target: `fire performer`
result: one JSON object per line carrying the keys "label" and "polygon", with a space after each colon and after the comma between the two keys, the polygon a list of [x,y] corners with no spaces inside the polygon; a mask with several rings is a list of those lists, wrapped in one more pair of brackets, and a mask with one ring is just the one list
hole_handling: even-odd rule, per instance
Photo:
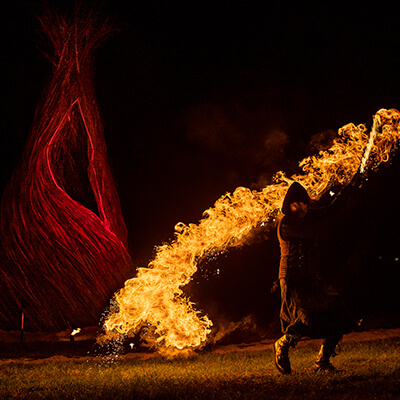
{"label": "fire performer", "polygon": [[278,371],[283,374],[291,374],[291,367],[289,357],[289,347],[294,347],[299,340],[304,337],[315,339],[322,338],[323,342],[315,363],[315,370],[331,371],[335,369],[330,361],[330,357],[335,355],[336,346],[344,334],[349,333],[353,327],[353,323],[339,294],[321,280],[313,270],[310,260],[313,241],[315,233],[315,217],[313,210],[309,208],[311,200],[305,188],[295,181],[288,190],[282,206],[283,217],[278,226],[277,232],[281,251],[279,273],[279,281],[281,292],[281,301],[280,318],[282,331],[284,335],[274,343],[275,363]]}

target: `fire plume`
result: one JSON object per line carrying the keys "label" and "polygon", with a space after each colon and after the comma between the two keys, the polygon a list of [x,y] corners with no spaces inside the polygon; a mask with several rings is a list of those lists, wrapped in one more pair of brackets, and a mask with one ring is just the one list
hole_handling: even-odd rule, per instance
{"label": "fire plume", "polygon": [[196,224],[188,224],[178,223],[175,227],[175,236],[171,243],[158,246],[154,259],[144,268],[138,268],[137,276],[125,282],[125,286],[115,294],[113,306],[104,324],[106,338],[121,335],[133,336],[140,333],[147,344],[161,352],[168,354],[200,348],[206,342],[207,336],[211,331],[212,321],[206,316],[195,310],[194,305],[184,294],[182,290],[196,271],[199,260],[216,255],[230,248],[242,246],[250,236],[254,234],[260,226],[274,227],[280,215],[280,209],[287,190],[291,182],[298,181],[307,189],[313,200],[317,200],[332,187],[344,187],[350,183],[356,175],[374,170],[383,162],[387,162],[397,149],[400,137],[400,113],[394,109],[380,109],[373,118],[374,122],[370,135],[365,125],[348,124],[339,129],[337,137],[330,148],[302,160],[299,165],[304,173],[288,177],[281,171],[274,176],[274,183],[257,192],[240,186],[232,193],[226,193],[215,202],[214,206],[204,211],[202,219]]}

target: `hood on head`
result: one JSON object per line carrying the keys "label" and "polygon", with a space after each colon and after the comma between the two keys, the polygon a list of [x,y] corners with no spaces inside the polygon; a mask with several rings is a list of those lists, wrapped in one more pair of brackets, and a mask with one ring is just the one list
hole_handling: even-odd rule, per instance
{"label": "hood on head", "polygon": [[282,209],[283,214],[287,215],[291,213],[290,206],[291,203],[298,202],[303,202],[309,205],[311,200],[310,196],[309,196],[307,191],[301,184],[297,182],[293,182],[291,186],[289,188],[286,194],[285,198],[283,202]]}

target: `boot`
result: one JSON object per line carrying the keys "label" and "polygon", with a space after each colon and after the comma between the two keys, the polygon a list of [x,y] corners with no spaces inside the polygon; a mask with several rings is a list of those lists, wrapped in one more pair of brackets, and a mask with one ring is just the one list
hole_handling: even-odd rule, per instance
{"label": "boot", "polygon": [[322,344],[315,363],[315,370],[318,371],[333,371],[336,369],[335,368],[330,361],[330,357],[336,355],[335,352],[335,345],[332,345]]}
{"label": "boot", "polygon": [[291,336],[287,334],[283,336],[274,343],[273,348],[275,355],[275,364],[278,370],[282,374],[291,374],[291,367],[288,352],[289,354],[289,347],[293,344],[293,340]]}

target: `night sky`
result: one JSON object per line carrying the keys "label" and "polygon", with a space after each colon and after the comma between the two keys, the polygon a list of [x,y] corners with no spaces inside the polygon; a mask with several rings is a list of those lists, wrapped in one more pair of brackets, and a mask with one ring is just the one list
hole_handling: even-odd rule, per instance
{"label": "night sky", "polygon": [[[104,13],[115,16],[116,33],[97,50],[95,65],[95,85],[100,113],[103,120],[110,161],[129,234],[131,251],[136,264],[145,265],[151,256],[153,247],[171,238],[176,222],[197,222],[203,212],[223,194],[241,185],[257,189],[270,182],[274,173],[282,169],[290,175],[297,171],[297,162],[317,150],[311,144],[317,136],[332,137],[339,128],[348,123],[369,123],[373,114],[381,108],[400,108],[400,37],[397,10],[382,3],[375,7],[348,5],[340,6],[338,2],[262,2],[201,2],[188,2],[178,7],[169,1],[104,1]],[[51,72],[50,64],[39,49],[44,46],[34,14],[41,11],[34,1],[26,3],[14,1],[1,13],[0,108],[1,190],[9,179],[25,144],[37,104]],[[357,235],[357,249],[365,249],[366,243],[370,252],[358,257],[346,250],[336,252],[333,260],[357,263],[345,288],[366,275],[360,266],[364,259],[373,260],[367,274],[392,274],[398,280],[399,232],[400,213],[396,208],[400,199],[398,159],[391,167],[375,174],[353,198],[361,202],[352,209],[343,225],[332,232],[346,231],[347,235],[334,234],[334,247],[346,249],[351,235]],[[275,240],[258,245],[221,259],[222,277],[212,278],[207,287],[219,290],[229,281],[233,304],[238,288],[234,283],[243,279],[243,263],[250,276],[263,278],[266,292],[276,275],[278,251]],[[256,278],[245,278],[245,284],[251,286]],[[226,271],[232,263],[231,275]],[[341,276],[348,274],[341,267]],[[243,304],[243,315],[248,311]]]}

